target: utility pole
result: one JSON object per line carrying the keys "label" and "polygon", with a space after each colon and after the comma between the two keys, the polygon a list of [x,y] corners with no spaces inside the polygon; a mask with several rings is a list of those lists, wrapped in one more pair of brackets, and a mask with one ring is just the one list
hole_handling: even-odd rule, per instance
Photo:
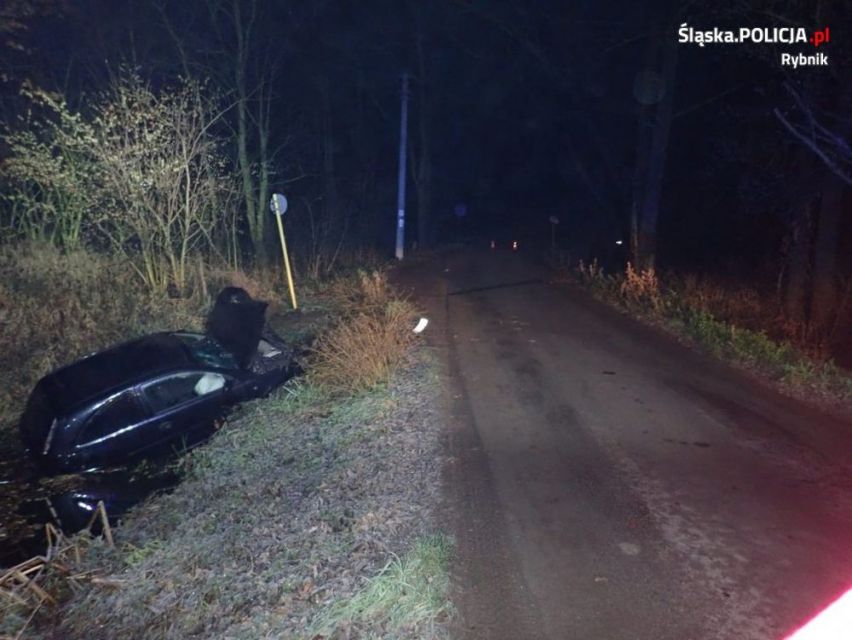
{"label": "utility pole", "polygon": [[396,250],[395,255],[398,260],[402,260],[404,255],[405,229],[405,202],[406,180],[406,156],[409,89],[408,85],[409,77],[407,71],[402,77],[401,110],[400,138],[399,159],[398,192],[397,224],[396,237]]}

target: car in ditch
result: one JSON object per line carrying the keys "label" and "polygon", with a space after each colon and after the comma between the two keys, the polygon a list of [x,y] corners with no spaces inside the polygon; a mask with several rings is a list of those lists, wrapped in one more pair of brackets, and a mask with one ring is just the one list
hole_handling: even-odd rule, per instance
{"label": "car in ditch", "polygon": [[[20,434],[29,453],[50,473],[108,468],[131,462],[167,445],[181,447],[193,442],[198,433],[206,431],[235,404],[264,395],[299,372],[292,349],[271,332],[264,332],[262,318],[265,304],[224,290],[208,320],[207,333],[179,331],[150,334],[90,355],[46,375],[36,384],[20,421]],[[256,319],[246,326],[246,316]]]}

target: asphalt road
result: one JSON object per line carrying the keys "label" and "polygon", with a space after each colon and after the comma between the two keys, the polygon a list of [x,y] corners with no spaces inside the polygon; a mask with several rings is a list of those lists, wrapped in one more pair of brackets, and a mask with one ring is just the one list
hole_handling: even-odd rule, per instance
{"label": "asphalt road", "polygon": [[447,515],[457,542],[458,559],[454,569],[454,598],[459,614],[455,636],[466,639],[560,639],[596,640],[781,639],[852,585],[852,422],[780,396],[767,387],[595,301],[577,288],[547,284],[548,273],[523,255],[468,250],[442,253],[399,273],[432,318],[431,341],[446,361],[449,460],[446,473]]}

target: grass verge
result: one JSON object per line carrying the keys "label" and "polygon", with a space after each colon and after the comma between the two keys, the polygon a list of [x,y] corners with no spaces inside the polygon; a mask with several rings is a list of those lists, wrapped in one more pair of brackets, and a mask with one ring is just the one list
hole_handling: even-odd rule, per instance
{"label": "grass verge", "polygon": [[369,626],[381,628],[383,632],[395,637],[406,628],[432,629],[449,615],[450,609],[447,599],[449,585],[448,570],[452,549],[450,541],[443,533],[421,538],[403,558],[395,556],[353,597],[329,607],[314,620],[310,629],[309,636],[331,637],[350,632],[354,628]]}
{"label": "grass verge", "polygon": [[[772,338],[761,328],[760,303],[755,293],[743,290],[733,292],[727,297],[717,287],[699,286],[694,278],[670,279],[665,285],[653,270],[635,271],[629,263],[624,274],[607,275],[594,264],[585,265],[581,263],[574,279],[587,288],[596,297],[621,308],[633,315],[666,329],[717,356],[755,372],[779,384],[789,394],[810,399],[815,396],[835,404],[847,404],[852,398],[852,376],[829,359],[812,355],[797,347],[789,340]],[[719,318],[722,313],[734,321]]]}

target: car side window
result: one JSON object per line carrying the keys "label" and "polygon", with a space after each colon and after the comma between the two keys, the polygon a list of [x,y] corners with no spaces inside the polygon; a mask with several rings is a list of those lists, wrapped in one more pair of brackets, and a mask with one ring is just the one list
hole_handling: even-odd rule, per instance
{"label": "car side window", "polygon": [[146,414],[131,391],[127,391],[117,396],[102,406],[89,418],[80,435],[79,443],[83,445],[91,443],[123,428],[137,423],[145,419]]}
{"label": "car side window", "polygon": [[176,374],[147,385],[144,389],[145,396],[155,413],[159,413],[209,393],[213,393],[224,387],[224,377],[218,374],[211,374],[195,372]]}

